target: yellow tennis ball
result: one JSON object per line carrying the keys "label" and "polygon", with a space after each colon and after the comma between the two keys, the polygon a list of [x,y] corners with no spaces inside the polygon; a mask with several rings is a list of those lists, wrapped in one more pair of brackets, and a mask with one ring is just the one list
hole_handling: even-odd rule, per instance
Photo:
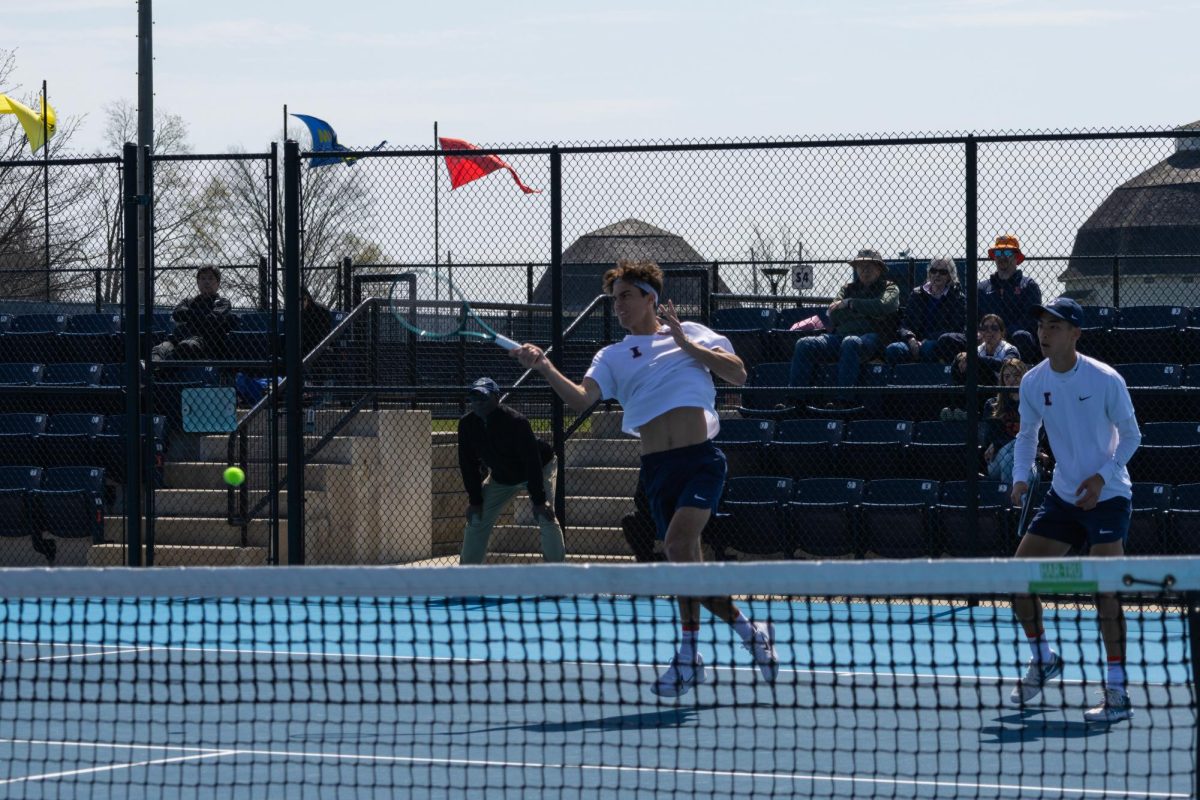
{"label": "yellow tennis ball", "polygon": [[245,473],[241,468],[234,466],[227,467],[223,474],[224,480],[228,485],[235,486],[241,485],[245,480]]}

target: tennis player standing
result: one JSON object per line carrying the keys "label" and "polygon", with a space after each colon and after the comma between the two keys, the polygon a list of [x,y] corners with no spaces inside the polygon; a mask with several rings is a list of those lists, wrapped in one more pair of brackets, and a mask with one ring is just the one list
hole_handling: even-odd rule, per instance
{"label": "tennis player standing", "polygon": [[[1023,377],[1019,390],[1020,431],[1015,445],[1013,503],[1020,505],[1029,483],[1019,477],[1031,475],[1039,429],[1044,425],[1056,461],[1051,488],[1017,548],[1017,558],[1060,558],[1074,546],[1088,546],[1090,556],[1122,557],[1130,523],[1132,486],[1126,464],[1142,441],[1130,396],[1122,376],[1108,365],[1075,352],[1084,315],[1081,306],[1070,298],[1061,298],[1036,308],[1040,346],[1046,358]],[[1126,688],[1126,622],[1118,596],[1104,593],[1095,598],[1107,660],[1107,673],[1100,703],[1084,712],[1086,722],[1110,723],[1131,718],[1133,712]],[[1028,639],[1031,654],[1027,671],[1010,696],[1011,703],[1022,705],[1039,696],[1046,683],[1062,674],[1063,660],[1051,647],[1044,630],[1042,604],[1036,595],[1017,595],[1012,605]]]}
{"label": "tennis player standing", "polygon": [[[663,288],[663,271],[651,261],[622,261],[604,275],[604,291],[612,296],[617,322],[629,333],[622,341],[599,350],[581,384],[564,377],[536,345],[526,344],[512,353],[524,367],[535,369],[570,407],[581,414],[601,399],[616,399],[623,408],[623,431],[641,439],[641,482],[649,501],[658,539],[664,540],[667,559],[672,562],[701,562],[701,534],[720,499],[726,473],[726,457],[711,441],[719,430],[712,373],[735,386],[745,383],[747,372],[728,339],[697,323],[680,321],[672,303],[658,305]],[[733,627],[767,681],[774,681],[778,671],[772,623],[752,623],[728,597],[696,599],[678,598],[682,628],[681,643],[673,660],[651,689],[660,696],[680,696],[706,680],[703,658],[697,649],[700,604]]]}

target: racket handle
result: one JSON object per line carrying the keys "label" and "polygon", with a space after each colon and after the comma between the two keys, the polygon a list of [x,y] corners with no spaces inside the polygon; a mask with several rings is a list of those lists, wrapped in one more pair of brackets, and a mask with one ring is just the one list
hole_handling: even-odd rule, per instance
{"label": "racket handle", "polygon": [[521,344],[504,336],[497,334],[494,341],[500,347],[508,351],[512,351],[521,347]]}

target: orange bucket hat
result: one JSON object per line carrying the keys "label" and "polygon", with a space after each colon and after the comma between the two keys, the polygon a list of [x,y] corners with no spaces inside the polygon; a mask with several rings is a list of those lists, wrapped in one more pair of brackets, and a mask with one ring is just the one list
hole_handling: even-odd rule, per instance
{"label": "orange bucket hat", "polygon": [[997,237],[994,246],[988,250],[988,258],[994,260],[996,249],[1010,249],[1016,251],[1016,264],[1019,265],[1026,259],[1021,251],[1019,241],[1015,235],[1005,234]]}

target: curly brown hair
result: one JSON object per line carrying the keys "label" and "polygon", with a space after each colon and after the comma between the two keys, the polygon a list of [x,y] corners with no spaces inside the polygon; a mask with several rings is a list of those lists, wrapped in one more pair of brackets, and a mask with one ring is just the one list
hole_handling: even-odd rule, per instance
{"label": "curly brown hair", "polygon": [[661,298],[663,291],[663,271],[656,262],[648,260],[638,260],[624,259],[617,262],[616,267],[607,271],[603,277],[603,289],[606,294],[612,294],[614,284],[617,280],[636,281],[644,282],[653,287]]}
{"label": "curly brown hair", "polygon": [[[1012,410],[1016,411],[1019,406],[1019,402],[1016,395],[1010,392],[1000,391],[997,395],[993,417],[1002,418],[1009,410],[1011,405]],[[1006,369],[1015,369],[1018,374],[1018,385],[1020,380],[1030,368],[1020,358],[1010,357],[1003,360],[997,375],[997,383],[1003,386],[1003,376]]]}

